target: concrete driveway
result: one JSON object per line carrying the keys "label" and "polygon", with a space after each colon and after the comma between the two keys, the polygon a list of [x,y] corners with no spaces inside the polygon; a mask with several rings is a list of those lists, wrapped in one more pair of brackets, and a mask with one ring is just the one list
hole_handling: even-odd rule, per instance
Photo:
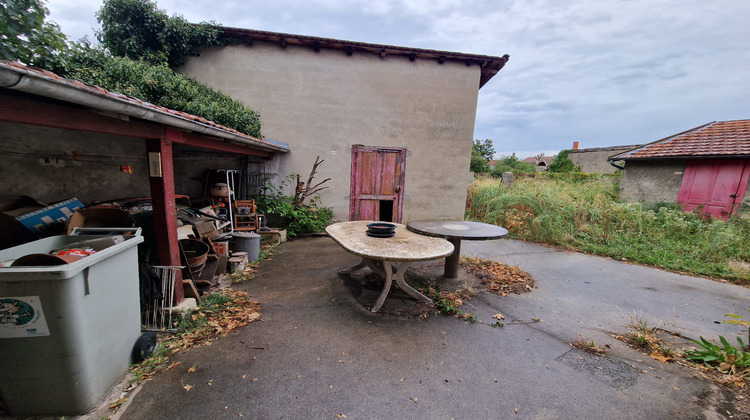
{"label": "concrete driveway", "polygon": [[[471,324],[449,316],[431,315],[426,319],[395,314],[416,304],[414,300],[395,291],[379,313],[370,313],[367,306],[378,292],[366,284],[370,276],[339,276],[337,270],[357,263],[360,259],[343,251],[329,237],[291,241],[278,248],[271,260],[263,263],[255,280],[236,286],[261,302],[263,321],[173,358],[183,363],[145,383],[121,412],[121,419],[179,418],[183,419],[230,418],[275,419],[322,418],[537,419],[725,418],[734,398],[682,366],[662,364],[631,349],[611,337],[610,333],[626,333],[632,317],[691,338],[734,337],[740,328],[720,323],[727,312],[743,313],[750,303],[750,289],[587,255],[565,252],[516,241],[463,242],[464,256],[481,256],[518,266],[535,277],[537,289],[530,293],[502,297],[482,292],[462,308],[490,324],[498,311],[507,317],[504,329],[480,323]],[[609,348],[604,356],[590,355],[568,344],[581,339]],[[423,275],[439,274],[440,267],[424,269]]]}

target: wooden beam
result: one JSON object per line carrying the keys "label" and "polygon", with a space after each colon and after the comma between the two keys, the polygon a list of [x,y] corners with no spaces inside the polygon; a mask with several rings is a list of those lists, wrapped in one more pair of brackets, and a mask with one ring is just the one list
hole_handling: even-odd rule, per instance
{"label": "wooden beam", "polygon": [[162,126],[137,120],[126,120],[93,112],[73,105],[68,105],[42,101],[22,96],[9,94],[5,91],[0,91],[0,121],[64,129],[140,138],[160,138],[164,131]]}
{"label": "wooden beam", "polygon": [[187,132],[179,131],[183,134],[179,138],[175,138],[172,142],[195,147],[245,155],[256,156],[269,159],[273,156],[273,152],[256,149],[253,149],[224,141],[220,139],[210,137]]}
{"label": "wooden beam", "polygon": [[[71,130],[137,138],[142,139],[160,139],[164,134],[165,126],[155,123],[147,122],[133,118],[119,118],[115,116],[105,115],[73,105],[38,100],[31,97],[10,94],[6,91],[0,91],[0,121]],[[273,152],[243,146],[225,141],[215,137],[186,132],[174,142],[205,149],[260,157],[270,159]]]}
{"label": "wooden beam", "polygon": [[[174,169],[172,155],[172,139],[180,139],[182,132],[177,130],[167,129],[164,137],[157,139],[150,139],[146,141],[147,150],[151,156],[155,156],[161,166],[160,174],[150,172],[150,183],[156,241],[160,265],[169,266],[181,266],[180,259],[179,246],[177,236],[177,212],[174,187]],[[180,271],[175,271],[174,297],[175,303],[180,303],[184,298],[182,282],[182,275]]]}

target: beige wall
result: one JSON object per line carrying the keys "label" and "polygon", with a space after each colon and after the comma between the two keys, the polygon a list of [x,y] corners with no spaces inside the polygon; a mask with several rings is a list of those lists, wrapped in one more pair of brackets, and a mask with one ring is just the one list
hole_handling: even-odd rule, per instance
{"label": "beige wall", "polygon": [[283,49],[277,44],[255,42],[252,46],[242,45],[211,49],[192,59],[181,71],[242,101],[261,114],[263,136],[289,143],[292,152],[276,156],[280,178],[290,173],[299,173],[306,178],[317,155],[324,159],[316,179],[332,178],[327,189],[320,193],[322,205],[334,207],[334,220],[348,220],[352,145],[406,147],[407,153],[403,222],[423,218],[463,218],[467,186],[472,181],[469,170],[480,73],[479,67],[455,63],[439,64],[435,61],[389,56],[383,59],[376,55],[355,52],[351,57],[342,51],[322,49],[319,53],[307,48],[292,46]]}

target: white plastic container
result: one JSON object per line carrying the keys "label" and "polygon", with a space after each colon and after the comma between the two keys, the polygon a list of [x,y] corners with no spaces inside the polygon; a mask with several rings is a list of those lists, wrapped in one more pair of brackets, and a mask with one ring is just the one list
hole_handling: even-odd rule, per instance
{"label": "white plastic container", "polygon": [[[139,228],[133,236],[125,236],[126,240],[69,264],[52,266],[0,267],[0,398],[13,415],[68,415],[84,413],[92,408],[129,368],[134,345],[140,336],[140,311],[137,245],[143,241]],[[0,262],[29,254],[47,253],[73,242],[100,237],[72,235],[51,237],[0,251]]]}

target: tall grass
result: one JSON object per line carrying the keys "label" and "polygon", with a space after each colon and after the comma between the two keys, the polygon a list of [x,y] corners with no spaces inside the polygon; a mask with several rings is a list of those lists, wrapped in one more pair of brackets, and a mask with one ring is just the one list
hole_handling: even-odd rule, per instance
{"label": "tall grass", "polygon": [[470,188],[467,200],[467,219],[505,226],[513,238],[552,245],[651,265],[671,270],[705,276],[722,278],[750,286],[750,220],[734,217],[727,221],[706,220],[693,213],[683,213],[673,204],[645,206],[639,203],[621,202],[618,197],[619,175],[557,174],[517,177],[512,186],[503,185],[500,180],[489,178],[476,180]]}

